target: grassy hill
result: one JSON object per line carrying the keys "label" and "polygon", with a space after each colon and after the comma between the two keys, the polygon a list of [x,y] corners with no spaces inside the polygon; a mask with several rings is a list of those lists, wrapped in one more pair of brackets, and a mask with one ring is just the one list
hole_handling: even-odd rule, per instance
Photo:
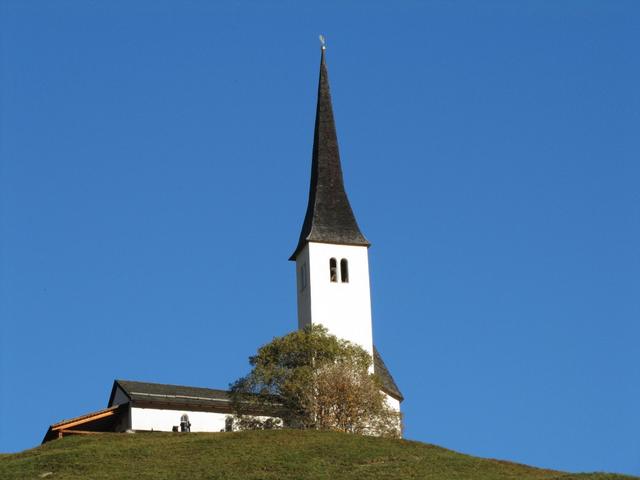
{"label": "grassy hill", "polygon": [[4,480],[24,479],[133,479],[137,480],[184,479],[300,480],[313,479],[391,479],[470,480],[517,479],[608,480],[633,478],[611,474],[572,474],[535,468],[509,462],[471,457],[435,446],[417,442],[366,437],[329,432],[283,430],[234,433],[180,434],[151,433],[143,434],[111,434],[67,437],[21,453],[0,455],[0,478]]}

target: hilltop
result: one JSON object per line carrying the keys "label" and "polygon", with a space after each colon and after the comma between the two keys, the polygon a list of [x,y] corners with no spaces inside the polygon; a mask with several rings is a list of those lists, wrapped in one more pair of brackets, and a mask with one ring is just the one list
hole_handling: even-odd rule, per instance
{"label": "hilltop", "polygon": [[366,437],[330,432],[283,430],[230,433],[202,433],[180,434],[161,433],[107,434],[67,437],[24,452],[0,456],[0,477],[4,480],[39,478],[74,480],[79,479],[191,479],[294,480],[319,479],[408,479],[453,480],[460,479],[497,480],[516,479],[609,480],[634,478],[615,474],[574,474],[535,468],[510,462],[472,457],[432,445],[411,441]]}

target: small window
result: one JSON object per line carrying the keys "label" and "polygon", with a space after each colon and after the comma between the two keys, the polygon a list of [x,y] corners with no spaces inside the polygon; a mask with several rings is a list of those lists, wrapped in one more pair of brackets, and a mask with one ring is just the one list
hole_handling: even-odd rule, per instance
{"label": "small window", "polygon": [[341,281],[344,283],[348,283],[349,281],[348,263],[347,259],[342,259],[340,263],[341,275]]}
{"label": "small window", "polygon": [[337,282],[338,280],[337,276],[338,276],[337,266],[337,262],[335,258],[331,258],[330,261],[330,281],[333,282]]}
{"label": "small window", "polygon": [[183,432],[190,432],[191,422],[190,424],[189,418],[187,414],[183,414],[180,419],[180,431]]}

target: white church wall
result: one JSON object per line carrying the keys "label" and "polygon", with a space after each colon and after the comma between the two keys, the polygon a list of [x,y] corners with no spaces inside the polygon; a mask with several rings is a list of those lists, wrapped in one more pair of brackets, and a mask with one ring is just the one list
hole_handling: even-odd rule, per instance
{"label": "white church wall", "polygon": [[173,410],[131,407],[131,429],[135,430],[158,431],[162,431],[171,432],[174,426],[180,426],[180,419],[182,415],[186,413],[189,417],[192,432],[217,432],[225,430],[225,421],[229,414],[223,413],[182,410]]}
{"label": "white church wall", "polygon": [[[400,401],[384,392],[382,392],[385,398],[386,404],[394,411],[400,413],[401,411],[400,405]],[[397,422],[397,431],[400,436],[402,436],[403,431],[402,424],[402,420],[400,417]]]}
{"label": "white church wall", "polygon": [[[151,431],[158,431],[171,432],[174,426],[180,427],[180,419],[183,414],[187,414],[191,423],[190,432],[216,432],[225,431],[226,423],[228,417],[233,417],[228,413],[206,412],[198,411],[158,409],[148,408],[132,407],[130,414],[131,420],[130,427],[132,430]],[[253,417],[261,421],[277,417],[259,416]],[[235,431],[239,430],[235,424],[232,428]]]}
{"label": "white church wall", "polygon": [[397,412],[400,412],[400,401],[382,391],[383,395],[384,393],[385,401],[390,408]]}
{"label": "white church wall", "polygon": [[[372,328],[368,254],[367,247],[309,242],[296,258],[298,282],[298,318],[300,328],[310,323],[325,325],[329,332],[338,337],[358,344],[372,354]],[[349,276],[348,282],[341,281],[340,263],[342,259],[347,259]],[[337,282],[330,281],[330,258],[335,258],[337,263]],[[305,289],[300,287],[304,284],[300,276],[304,269],[306,264],[308,279]]]}

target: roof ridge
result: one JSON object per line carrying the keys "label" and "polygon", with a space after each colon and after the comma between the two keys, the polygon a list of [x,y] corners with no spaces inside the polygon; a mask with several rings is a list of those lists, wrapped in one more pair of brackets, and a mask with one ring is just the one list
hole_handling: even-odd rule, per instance
{"label": "roof ridge", "polygon": [[185,388],[190,389],[209,390],[219,392],[223,392],[227,393],[230,391],[226,390],[209,387],[205,387],[185,385],[179,384],[168,383],[148,382],[146,381],[128,380],[117,379],[114,381],[124,387],[123,383],[128,383],[142,385],[140,384],[148,385],[170,387]]}

